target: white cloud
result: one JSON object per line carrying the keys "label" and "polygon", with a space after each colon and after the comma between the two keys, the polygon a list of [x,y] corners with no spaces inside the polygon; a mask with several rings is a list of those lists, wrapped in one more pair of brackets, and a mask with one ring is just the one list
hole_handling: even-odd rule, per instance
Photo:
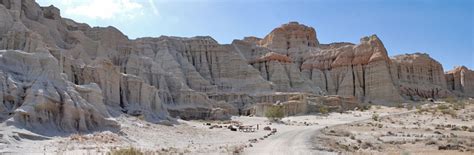
{"label": "white cloud", "polygon": [[59,2],[63,5],[71,5],[73,2],[73,0],[63,0]]}
{"label": "white cloud", "polygon": [[154,14],[158,16],[159,14],[159,12],[153,0],[148,0],[149,3]]}
{"label": "white cloud", "polygon": [[128,0],[77,0],[75,1],[71,0],[67,0],[62,2],[65,7],[63,10],[66,15],[75,16],[82,16],[94,19],[100,18],[101,19],[105,19],[120,18],[124,17],[133,18],[139,15],[143,15],[142,8],[144,7],[139,3]]}

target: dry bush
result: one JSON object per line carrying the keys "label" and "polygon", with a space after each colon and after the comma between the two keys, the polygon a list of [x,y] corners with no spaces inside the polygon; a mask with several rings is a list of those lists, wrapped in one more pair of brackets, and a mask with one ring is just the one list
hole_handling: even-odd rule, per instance
{"label": "dry bush", "polygon": [[442,105],[438,105],[437,108],[437,109],[442,110],[449,109],[449,106],[448,106],[444,104],[440,104]]}
{"label": "dry bush", "polygon": [[458,101],[458,99],[453,97],[448,97],[444,99],[445,102],[450,103],[457,103]]}
{"label": "dry bush", "polygon": [[113,150],[107,153],[109,155],[143,155],[144,153],[137,149],[133,147],[129,147],[131,148],[122,148],[117,150]]}
{"label": "dry bush", "polygon": [[283,106],[273,105],[271,106],[270,107],[267,111],[266,110],[265,117],[266,117],[270,120],[272,121],[276,121],[281,120],[284,116],[284,111]]}
{"label": "dry bush", "polygon": [[443,109],[440,111],[444,114],[447,114],[453,116],[451,117],[456,117],[457,116],[457,112],[455,110],[449,109]]}
{"label": "dry bush", "polygon": [[322,106],[319,108],[319,112],[322,114],[326,114],[330,112],[329,111],[327,107],[326,106]]}
{"label": "dry bush", "polygon": [[460,110],[465,108],[465,103],[463,102],[455,102],[457,103],[453,103],[453,109],[456,110]]}
{"label": "dry bush", "polygon": [[373,113],[372,118],[374,121],[378,121],[380,119],[378,114],[374,114]]}
{"label": "dry bush", "polygon": [[404,105],[401,103],[399,103],[395,106],[398,108],[404,108]]}

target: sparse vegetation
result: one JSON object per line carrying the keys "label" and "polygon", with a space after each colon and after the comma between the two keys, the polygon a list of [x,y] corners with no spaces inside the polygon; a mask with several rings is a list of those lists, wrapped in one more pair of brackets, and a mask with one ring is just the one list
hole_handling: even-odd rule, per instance
{"label": "sparse vegetation", "polygon": [[[458,150],[461,152],[468,150],[472,150],[472,146],[468,142],[473,140],[468,135],[474,132],[474,127],[465,123],[472,120],[471,114],[472,106],[467,100],[458,99],[457,102],[447,103],[449,102],[420,102],[404,103],[398,104],[398,107],[404,107],[396,111],[403,113],[395,117],[382,115],[381,111],[375,110],[379,107],[375,104],[374,111],[368,116],[372,115],[371,120],[349,124],[344,126],[338,126],[327,129],[336,133],[342,130],[350,130],[351,136],[344,138],[336,134],[326,133],[319,140],[324,141],[319,145],[326,146],[334,150],[344,152],[347,145],[351,153],[362,152],[352,148],[354,146],[364,150],[376,150],[380,152],[392,150],[395,148],[401,150],[405,150],[404,154],[409,154],[409,152],[417,152],[421,150],[426,150],[426,148],[418,147],[424,145],[430,145],[434,151],[439,150]],[[325,141],[332,140],[337,143],[335,146]],[[367,135],[374,136],[368,139],[362,137]],[[408,112],[404,109],[414,110],[415,113]],[[364,144],[369,142],[369,146]],[[359,137],[355,135],[364,135]]]}
{"label": "sparse vegetation", "polygon": [[455,102],[457,103],[453,103],[453,109],[456,110],[460,110],[465,108],[465,103],[463,102]]}
{"label": "sparse vegetation", "polygon": [[372,119],[375,121],[378,121],[379,119],[379,115],[375,113],[372,115]]}
{"label": "sparse vegetation", "polygon": [[467,102],[454,97],[449,97],[445,99],[444,99],[446,103],[448,103],[452,106],[454,110],[460,110],[465,108],[466,103]]}
{"label": "sparse vegetation", "polygon": [[423,108],[419,107],[419,109],[417,106],[418,111],[417,109],[417,113],[422,114],[424,112],[429,112],[429,109],[425,108]]}
{"label": "sparse vegetation", "polygon": [[459,101],[454,97],[447,97],[445,100],[445,102],[450,103],[456,103]]}
{"label": "sparse vegetation", "polygon": [[364,105],[363,108],[365,110],[370,110],[372,106],[371,104],[366,104],[368,105]]}
{"label": "sparse vegetation", "polygon": [[450,108],[446,105],[444,104],[443,104],[439,105],[438,104],[437,109],[441,110],[448,109]]}
{"label": "sparse vegetation", "polygon": [[322,106],[319,108],[319,112],[322,114],[326,114],[330,112],[329,111],[327,107],[326,106]]}
{"label": "sparse vegetation", "polygon": [[141,120],[145,120],[145,115],[141,114],[136,117]]}
{"label": "sparse vegetation", "polygon": [[399,103],[395,106],[398,108],[404,108],[404,105],[401,103]]}
{"label": "sparse vegetation", "polygon": [[422,107],[421,105],[420,105],[416,105],[415,107],[418,111],[423,108]]}
{"label": "sparse vegetation", "polygon": [[371,104],[364,104],[366,105],[362,105],[358,106],[358,109],[361,111],[370,110],[372,106]]}
{"label": "sparse vegetation", "polygon": [[143,155],[144,153],[137,149],[133,147],[129,147],[131,148],[122,148],[117,150],[113,150],[107,153],[107,155]]}
{"label": "sparse vegetation", "polygon": [[444,114],[447,114],[453,116],[451,117],[456,117],[457,116],[457,112],[455,110],[449,109],[443,109],[440,111]]}
{"label": "sparse vegetation", "polygon": [[271,105],[267,111],[266,110],[265,117],[266,117],[270,120],[273,121],[277,121],[281,120],[284,116],[284,111],[283,106],[276,105],[272,105],[272,107]]}

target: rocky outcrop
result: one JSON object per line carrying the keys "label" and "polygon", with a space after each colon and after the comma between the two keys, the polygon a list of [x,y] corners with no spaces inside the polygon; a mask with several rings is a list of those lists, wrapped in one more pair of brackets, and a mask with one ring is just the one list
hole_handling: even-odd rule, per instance
{"label": "rocky outcrop", "polygon": [[284,24],[280,27],[276,28],[268,35],[264,39],[259,42],[259,45],[273,49],[285,49],[287,50],[292,48],[305,47],[316,47],[319,43],[316,36],[316,32],[314,28],[303,25],[296,22],[289,22],[288,24]]}
{"label": "rocky outcrop", "polygon": [[103,100],[101,88],[97,84],[93,83],[85,85],[76,85],[64,79],[57,64],[57,60],[45,50],[39,50],[35,53],[29,53],[13,50],[0,50],[0,91],[1,95],[0,100],[0,112],[3,118],[13,117],[10,121],[17,125],[21,125],[29,129],[40,132],[50,132],[54,129],[61,131],[87,131],[110,127],[115,128],[119,126],[111,119]]}
{"label": "rocky outcrop", "polygon": [[248,62],[251,65],[260,72],[261,77],[267,81],[271,82],[273,90],[280,92],[309,92],[317,94],[321,94],[323,93],[320,88],[316,86],[313,82],[308,79],[301,74],[299,65],[297,64],[301,61],[295,61],[295,58],[288,55],[283,54],[276,52],[272,49],[260,46],[251,41],[250,42],[248,38],[243,40],[234,40],[232,44],[238,51]]}
{"label": "rocky outcrop", "polygon": [[280,54],[272,52],[270,52],[261,57],[257,58],[257,59],[250,62],[251,64],[256,63],[267,62],[272,61],[276,61],[284,63],[290,63],[292,62],[290,58],[287,56]]}
{"label": "rocky outcrop", "polygon": [[276,28],[269,33],[265,38],[260,41],[258,45],[264,47],[268,48],[275,52],[285,55],[289,56],[297,66],[301,66],[304,58],[310,49],[319,46],[319,42],[316,36],[316,32],[314,28],[301,24],[297,22],[291,22],[281,25],[280,27]]}
{"label": "rocky outcrop", "polygon": [[73,131],[91,130],[115,125],[109,118],[125,113],[136,116],[140,115],[150,122],[157,122],[175,117],[186,119],[220,119],[239,114],[251,114],[251,109],[258,103],[288,102],[289,114],[295,114],[308,109],[307,105],[299,106],[301,102],[290,101],[292,95],[311,94],[307,96],[334,95],[314,102],[332,102],[332,100],[341,100],[391,104],[406,100],[417,100],[421,98],[441,98],[452,95],[451,91],[461,95],[472,94],[472,71],[460,69],[448,73],[445,78],[441,65],[427,55],[419,54],[398,56],[390,59],[382,42],[377,36],[363,37],[359,44],[345,43],[320,44],[314,28],[294,22],[282,25],[263,38],[246,37],[242,40],[235,40],[230,44],[220,44],[210,36],[199,36],[188,38],[167,36],[130,39],[114,27],[94,27],[68,19],[62,18],[59,9],[53,6],[41,7],[32,0],[0,0],[0,47],[2,51],[0,71],[0,111],[2,119],[19,123],[29,127],[39,128],[53,126],[60,130]]}
{"label": "rocky outcrop", "polygon": [[347,96],[355,96],[361,101],[379,103],[395,102],[403,100],[394,85],[390,70],[391,63],[383,44],[377,36],[371,36],[362,38],[360,44],[356,45],[350,44],[344,44],[328,45],[324,48],[314,49],[304,61],[301,68],[304,75],[315,83],[319,87],[327,91],[327,94]]}
{"label": "rocky outcrop", "polygon": [[474,97],[474,71],[471,70],[464,66],[459,66],[461,67],[456,67],[456,68],[447,72],[446,72],[445,76],[447,81],[447,85],[448,89],[452,91],[458,95],[463,96]]}
{"label": "rocky outcrop", "polygon": [[452,92],[448,91],[442,65],[434,59],[430,58],[428,54],[414,53],[416,54],[408,54],[395,56],[392,60],[393,64],[392,69],[392,75],[395,82],[400,91],[401,95],[408,99],[414,100],[418,100],[424,98],[444,98],[450,96]]}
{"label": "rocky outcrop", "polygon": [[360,102],[358,102],[356,98],[352,97],[344,97],[335,95],[325,96],[320,96],[308,93],[284,93],[280,94],[276,94],[272,96],[268,96],[265,98],[274,98],[279,99],[275,102],[269,101],[264,101],[257,104],[249,110],[251,114],[258,116],[264,116],[269,109],[274,106],[281,106],[283,110],[284,116],[289,116],[307,114],[322,113],[326,113],[332,111],[336,111],[340,112],[354,109],[360,106]]}

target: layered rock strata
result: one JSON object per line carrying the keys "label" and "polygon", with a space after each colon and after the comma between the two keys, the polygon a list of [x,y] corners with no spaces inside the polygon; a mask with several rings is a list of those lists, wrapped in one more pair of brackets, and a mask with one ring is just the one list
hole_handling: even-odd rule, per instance
{"label": "layered rock strata", "polygon": [[321,113],[325,113],[333,111],[337,111],[340,112],[353,109],[360,106],[360,105],[356,98],[352,97],[344,97],[336,95],[324,96],[318,96],[313,94],[307,93],[283,93],[279,95],[286,96],[285,101],[281,102],[278,99],[277,102],[270,102],[266,101],[258,103],[249,110],[252,115],[261,116],[265,116],[269,109],[275,106],[281,106],[284,116],[301,115],[306,114]]}
{"label": "layered rock strata", "polygon": [[391,63],[383,44],[377,36],[363,37],[358,45],[348,44],[333,44],[310,51],[301,67],[303,74],[321,88],[325,89],[327,93],[332,95],[353,96],[357,97],[361,101],[372,102],[376,103],[395,102],[401,101],[402,99],[394,85],[394,80],[392,79],[390,69]]}
{"label": "layered rock strata", "polygon": [[[0,89],[0,111],[2,119],[19,123],[29,127],[54,126],[60,130],[74,131],[91,130],[115,125],[110,118],[123,114],[142,116],[148,121],[157,122],[175,117],[186,119],[224,119],[231,115],[250,114],[253,107],[258,103],[292,102],[289,97],[296,94],[310,94],[310,96],[339,95],[338,97],[322,97],[327,99],[338,98],[389,105],[403,101],[427,98],[441,98],[454,95],[473,96],[472,71],[461,68],[443,75],[443,69],[440,64],[425,54],[411,54],[399,56],[390,59],[381,40],[376,36],[363,37],[359,44],[345,43],[322,44],[316,39],[316,29],[296,22],[285,24],[275,29],[263,38],[246,37],[242,40],[235,40],[230,44],[220,44],[209,36],[200,36],[188,38],[167,36],[130,39],[115,27],[94,27],[61,17],[59,9],[53,6],[41,7],[32,0],[0,0],[0,48],[1,52]],[[290,114],[296,114],[307,106],[299,106]],[[314,102],[327,102],[323,99]]]}
{"label": "layered rock strata", "polygon": [[447,81],[447,86],[449,90],[460,96],[474,97],[474,71],[471,70],[464,66],[459,66],[450,71],[446,72],[445,76]]}
{"label": "layered rock strata", "polygon": [[104,102],[101,89],[97,84],[93,83],[82,85],[77,85],[65,79],[58,66],[58,61],[44,49],[34,53],[30,53],[14,50],[0,50],[0,88],[1,92],[0,99],[0,113],[3,120],[9,117],[13,117],[14,124],[23,126],[36,131],[47,131],[51,132],[55,129],[58,131],[86,131],[104,128],[115,128],[119,126],[111,117]]}
{"label": "layered rock strata", "polygon": [[412,100],[419,100],[425,98],[444,98],[453,95],[447,88],[447,86],[442,65],[434,59],[430,58],[428,54],[414,53],[416,54],[408,54],[395,56],[392,60],[393,64],[392,68],[392,75],[394,80],[395,78],[395,83],[399,89],[401,94],[406,98]]}

